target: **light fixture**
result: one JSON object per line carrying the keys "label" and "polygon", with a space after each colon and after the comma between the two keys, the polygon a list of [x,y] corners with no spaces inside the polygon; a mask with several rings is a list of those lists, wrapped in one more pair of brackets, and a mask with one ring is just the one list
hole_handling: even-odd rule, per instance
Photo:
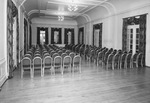
{"label": "light fixture", "polygon": [[58,16],[58,21],[63,21],[64,20],[64,16]]}
{"label": "light fixture", "polygon": [[68,9],[70,11],[77,11],[78,10],[78,6],[75,4],[75,0],[69,0]]}

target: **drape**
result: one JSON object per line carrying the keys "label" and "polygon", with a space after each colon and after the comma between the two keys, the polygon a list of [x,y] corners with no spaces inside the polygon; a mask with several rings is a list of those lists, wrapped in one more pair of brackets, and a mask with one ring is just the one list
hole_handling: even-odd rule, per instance
{"label": "drape", "polygon": [[128,22],[128,18],[124,18],[123,20],[123,24],[122,35],[122,50],[125,51],[127,50],[127,30]]}
{"label": "drape", "polygon": [[55,44],[54,39],[54,33],[57,32],[58,32],[58,40],[57,44],[61,44],[62,43],[61,36],[61,28],[51,28],[51,44]]}
{"label": "drape", "polygon": [[72,28],[65,28],[64,31],[64,43],[67,44],[68,44],[69,40],[68,42],[68,32],[71,32],[71,44],[74,44],[74,29]]}
{"label": "drape", "polygon": [[45,28],[45,44],[48,44],[48,39],[49,41],[48,37],[49,39],[48,34],[48,28]]}
{"label": "drape", "polygon": [[8,51],[7,54],[7,58],[8,62],[7,60],[8,66],[9,74],[8,78],[12,78],[13,76],[13,70],[14,66],[13,59],[13,17],[17,17],[17,29],[16,27],[17,31],[17,62],[18,60],[17,64],[18,62],[17,66],[19,63],[19,54],[18,56],[19,52],[18,54],[19,50],[19,30],[18,15],[18,10],[15,5],[11,0],[8,0],[7,3],[7,48],[8,46],[7,51]]}
{"label": "drape", "polygon": [[32,29],[30,24],[30,39],[29,46],[31,49],[32,43]]}
{"label": "drape", "polygon": [[93,25],[93,46],[94,44],[94,38],[96,38],[94,34],[95,32],[95,30],[99,30],[98,41],[99,39],[98,43],[99,42],[98,46],[101,47],[102,47],[102,23],[97,24]]}
{"label": "drape", "polygon": [[28,31],[27,33],[28,29],[27,31],[28,27],[28,24],[26,19],[24,19],[24,54],[26,54],[28,47]]}
{"label": "drape", "polygon": [[67,44],[68,44],[68,37],[67,32],[68,34],[68,28],[65,28],[64,31],[64,43]]}
{"label": "drape", "polygon": [[74,44],[74,29],[72,27],[71,32],[72,35],[71,36],[71,44]]}
{"label": "drape", "polygon": [[82,28],[79,28],[78,39],[78,43],[80,44],[84,44],[84,27],[80,27]]}
{"label": "drape", "polygon": [[40,44],[40,27],[37,27],[37,44]]}
{"label": "drape", "polygon": [[146,45],[146,16],[148,15],[145,14],[143,15],[141,15],[139,19],[140,31],[140,38],[139,42],[140,40],[139,45],[139,52],[142,52],[143,54],[143,63],[145,66],[145,59]]}

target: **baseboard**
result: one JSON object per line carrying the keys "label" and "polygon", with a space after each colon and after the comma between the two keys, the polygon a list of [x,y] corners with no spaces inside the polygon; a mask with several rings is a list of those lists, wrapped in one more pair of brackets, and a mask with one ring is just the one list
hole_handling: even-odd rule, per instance
{"label": "baseboard", "polygon": [[7,79],[6,75],[5,77],[4,75],[1,79],[0,77],[0,91],[2,87],[3,86]]}

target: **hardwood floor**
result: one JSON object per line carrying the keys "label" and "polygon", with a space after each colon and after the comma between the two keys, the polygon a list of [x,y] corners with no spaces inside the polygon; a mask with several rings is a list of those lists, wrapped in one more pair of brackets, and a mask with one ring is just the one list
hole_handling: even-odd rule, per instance
{"label": "hardwood floor", "polygon": [[20,78],[20,74],[19,70],[16,70],[14,74],[14,78],[7,81],[4,85],[1,92],[0,93],[0,103],[150,103],[150,68],[144,67],[146,68],[140,68],[117,70],[106,70],[101,67],[97,67],[93,64],[83,63],[82,68],[82,72],[80,75],[77,71],[73,74],[67,72],[66,71],[62,77],[59,71],[58,71],[55,76],[49,74],[51,73],[47,70],[44,77],[40,77],[40,73],[36,72],[35,78],[31,79],[30,80],[29,72],[26,72],[23,79]]}

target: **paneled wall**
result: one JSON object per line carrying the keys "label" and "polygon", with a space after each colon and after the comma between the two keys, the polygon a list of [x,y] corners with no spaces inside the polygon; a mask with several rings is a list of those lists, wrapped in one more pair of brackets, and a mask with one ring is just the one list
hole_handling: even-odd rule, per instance
{"label": "paneled wall", "polygon": [[5,59],[1,59],[0,62],[0,87],[1,87],[7,78],[7,74],[6,61]]}
{"label": "paneled wall", "polygon": [[6,40],[7,35],[6,33],[7,29],[6,31],[7,24],[6,20],[7,22],[7,0],[2,0],[0,4],[0,11],[1,15],[0,18],[0,37],[1,35],[0,40],[0,88],[2,85],[6,80],[8,76],[6,61],[7,61],[7,54],[6,50],[7,50],[6,42],[7,38]]}

